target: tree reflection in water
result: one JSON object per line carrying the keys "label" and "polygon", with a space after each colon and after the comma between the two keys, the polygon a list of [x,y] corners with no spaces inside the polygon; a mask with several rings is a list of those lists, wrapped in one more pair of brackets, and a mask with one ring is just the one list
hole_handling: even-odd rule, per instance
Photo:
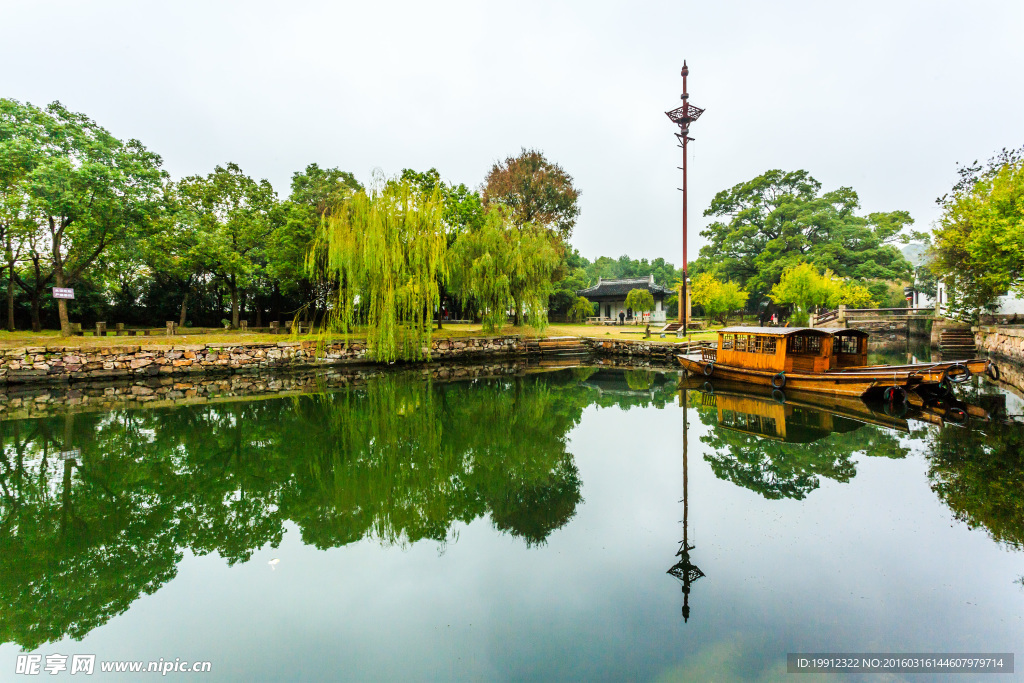
{"label": "tree reflection in water", "polygon": [[698,394],[703,399],[697,402],[698,414],[703,423],[712,427],[700,440],[710,448],[705,457],[717,477],[753,491],[768,499],[802,499],[819,487],[822,477],[847,483],[856,475],[856,468],[851,458],[857,453],[895,458],[905,457],[909,451],[900,442],[896,432],[802,405],[789,405],[770,398],[756,395]]}
{"label": "tree reflection in water", "polygon": [[[488,515],[496,529],[523,539],[527,546],[538,546],[573,517],[581,499],[579,474],[566,445],[568,433],[598,393],[568,372],[437,385],[415,376],[391,374],[370,379],[365,386],[344,391],[283,399],[229,402],[174,409],[136,410],[0,422],[0,640],[31,648],[68,636],[80,638],[173,578],[185,549],[199,555],[216,552],[230,564],[247,561],[257,548],[282,542],[285,521],[295,522],[305,542],[326,549],[373,537],[386,544],[405,544],[428,538],[446,543],[455,524]],[[65,461],[54,454],[70,448],[80,449],[81,459]]]}

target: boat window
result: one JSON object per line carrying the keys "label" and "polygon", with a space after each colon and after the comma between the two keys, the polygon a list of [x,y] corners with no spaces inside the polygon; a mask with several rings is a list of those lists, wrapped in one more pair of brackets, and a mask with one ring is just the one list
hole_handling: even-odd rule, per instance
{"label": "boat window", "polygon": [[857,354],[859,351],[859,339],[854,336],[847,335],[840,337],[840,352],[846,354]]}
{"label": "boat window", "polygon": [[807,352],[817,352],[821,350],[821,336],[811,336],[807,338],[806,342]]}
{"label": "boat window", "polygon": [[727,334],[722,336],[722,349],[733,349],[735,335]]}
{"label": "boat window", "polygon": [[758,336],[754,336],[752,339],[752,345],[750,351],[754,353],[760,353],[762,349],[764,337]]}
{"label": "boat window", "polygon": [[777,342],[776,338],[769,337],[764,339],[763,353],[768,354],[776,354]]}
{"label": "boat window", "polygon": [[793,336],[788,338],[788,351],[793,352],[804,352],[804,338],[801,336]]}
{"label": "boat window", "polygon": [[745,351],[746,347],[747,335],[736,335],[736,345],[735,347],[737,351]]}

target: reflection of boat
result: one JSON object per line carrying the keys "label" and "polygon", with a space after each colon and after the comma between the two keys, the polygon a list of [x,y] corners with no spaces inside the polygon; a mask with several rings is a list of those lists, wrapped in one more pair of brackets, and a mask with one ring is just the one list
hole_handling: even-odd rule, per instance
{"label": "reflection of boat", "polygon": [[974,373],[989,371],[990,362],[984,359],[892,366],[866,364],[868,333],[851,329],[752,327],[733,327],[719,330],[717,347],[702,349],[700,354],[677,356],[679,363],[689,372],[699,376],[720,378],[760,386],[845,396],[885,395],[890,399],[905,399],[908,393],[923,388],[945,386],[949,381],[964,382]]}
{"label": "reflection of boat", "polygon": [[855,397],[766,388],[721,380],[687,377],[680,381],[678,389],[700,391],[702,404],[717,409],[719,425],[728,429],[786,442],[811,442],[834,432],[850,432],[867,423],[908,433],[911,419],[938,425],[950,424],[962,425],[971,420],[992,420],[991,412],[982,406],[969,404],[950,397],[902,404],[894,407],[891,403],[865,400]]}
{"label": "reflection of boat", "polygon": [[824,401],[821,395],[801,392],[774,390],[771,395],[764,388],[752,388],[733,382],[714,381],[701,383],[694,377],[680,383],[681,389],[696,389],[702,393],[701,402],[708,407],[714,406],[718,414],[718,423],[721,427],[774,440],[797,443],[809,443],[820,439],[834,432],[846,433],[858,429],[864,424],[873,424],[901,431],[908,431],[907,421],[902,417],[886,415],[882,410],[874,410],[858,398],[844,397],[827,397]]}

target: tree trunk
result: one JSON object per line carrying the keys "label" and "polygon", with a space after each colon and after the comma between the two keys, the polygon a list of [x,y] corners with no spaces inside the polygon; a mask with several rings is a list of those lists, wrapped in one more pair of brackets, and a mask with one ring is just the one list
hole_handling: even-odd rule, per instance
{"label": "tree trunk", "polygon": [[13,269],[14,265],[13,262],[10,264],[11,276],[8,281],[7,290],[7,329],[11,332],[15,331],[14,310],[14,286]]}
{"label": "tree trunk", "polygon": [[239,293],[235,277],[231,276],[228,285],[230,291],[231,303],[231,329],[238,329],[239,325]]}
{"label": "tree trunk", "polygon": [[[57,298],[59,324],[60,322],[60,333],[62,337],[67,337],[72,336],[71,328],[68,315],[67,299]],[[65,286],[62,268],[59,267],[54,270],[54,286],[62,288]]]}
{"label": "tree trunk", "polygon": [[180,329],[185,327],[187,311],[187,305],[189,294],[187,290],[182,300],[180,312],[179,325]]}
{"label": "tree trunk", "polygon": [[40,294],[37,289],[31,293],[31,323],[32,331],[37,333],[42,331],[40,315]]}
{"label": "tree trunk", "polygon": [[515,313],[514,314],[514,325],[517,327],[522,326],[522,308],[520,302],[518,298],[514,298]]}

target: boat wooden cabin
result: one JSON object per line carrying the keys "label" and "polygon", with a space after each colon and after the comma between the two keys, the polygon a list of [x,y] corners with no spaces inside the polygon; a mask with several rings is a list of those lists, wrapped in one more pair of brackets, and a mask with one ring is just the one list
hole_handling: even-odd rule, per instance
{"label": "boat wooden cabin", "polygon": [[973,373],[984,372],[999,377],[987,359],[892,366],[867,364],[867,332],[843,328],[771,327],[729,327],[718,331],[718,342],[715,348],[702,348],[699,356],[681,354],[677,356],[679,363],[690,373],[782,389],[783,387],[841,395],[862,396],[875,391],[889,400],[894,396],[903,401],[909,392],[928,386],[939,386],[948,381],[965,382]]}
{"label": "boat wooden cabin", "polygon": [[841,368],[867,365],[867,333],[851,329],[758,327],[733,327],[720,329],[718,342],[713,361],[725,366],[734,366],[757,370],[774,372],[819,373]]}

